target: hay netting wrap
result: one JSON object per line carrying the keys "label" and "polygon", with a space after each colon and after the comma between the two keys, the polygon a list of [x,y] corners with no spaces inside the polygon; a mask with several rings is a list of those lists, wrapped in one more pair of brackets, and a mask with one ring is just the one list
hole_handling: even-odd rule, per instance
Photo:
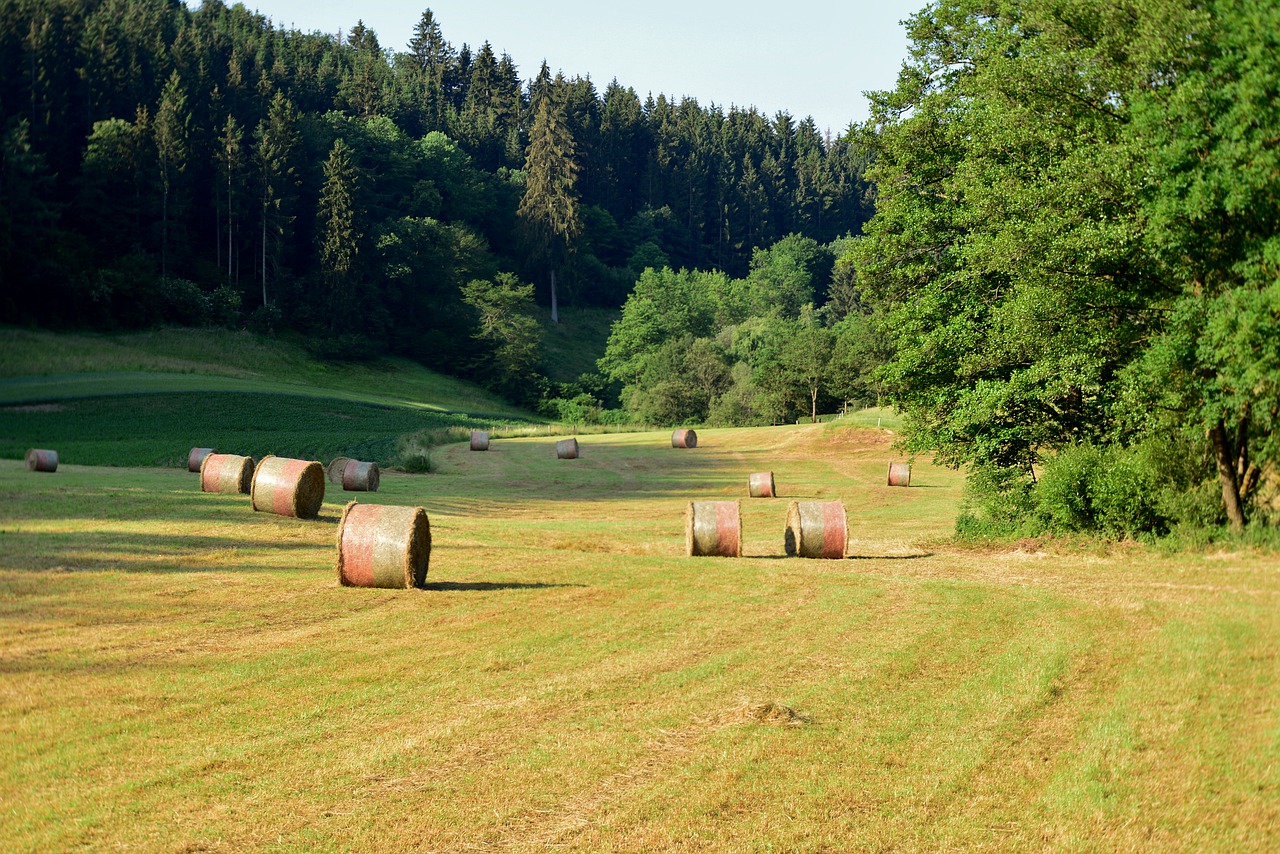
{"label": "hay netting wrap", "polygon": [[249,494],[251,490],[254,470],[254,460],[250,457],[228,454],[211,453],[204,458],[200,469],[201,491],[211,493]]}
{"label": "hay netting wrap", "polygon": [[579,445],[575,437],[569,439],[561,440],[556,443],[556,454],[558,459],[577,459],[579,455]]}
{"label": "hay netting wrap", "polygon": [[904,463],[892,463],[889,464],[887,484],[890,486],[901,486],[906,487],[910,485],[911,465]]}
{"label": "hay netting wrap", "polygon": [[342,488],[346,491],[363,491],[374,492],[378,491],[380,480],[380,470],[376,462],[366,462],[355,460],[349,460],[344,468],[341,482]]}
{"label": "hay netting wrap", "polygon": [[323,502],[325,490],[325,469],[319,462],[267,456],[258,465],[253,477],[251,492],[251,502],[254,510],[305,519],[315,518]]}
{"label": "hay netting wrap", "polygon": [[423,508],[351,503],[344,509],[337,536],[337,571],[340,584],[346,586],[402,589],[425,586],[431,548],[431,538],[428,515]]}
{"label": "hay netting wrap", "polygon": [[489,433],[483,431],[473,430],[470,435],[470,450],[475,451],[487,451],[489,447]]}
{"label": "hay netting wrap", "polygon": [[769,472],[754,473],[749,476],[749,496],[755,498],[771,498],[777,496],[773,472]]}
{"label": "hay netting wrap", "polygon": [[814,558],[841,559],[845,558],[848,533],[846,511],[841,501],[821,502],[817,501],[793,502],[789,504],[785,537],[785,550],[787,555]]}
{"label": "hay netting wrap", "polygon": [[189,451],[188,464],[188,471],[194,473],[200,472],[203,461],[207,456],[216,450],[212,448],[204,448],[194,447]]}
{"label": "hay netting wrap", "polygon": [[692,429],[682,428],[674,431],[672,435],[672,447],[677,448],[696,448],[697,444],[697,437],[696,432]]}
{"label": "hay netting wrap", "polygon": [[342,487],[343,477],[343,473],[348,462],[350,462],[350,458],[344,456],[340,456],[331,461],[326,468],[326,475],[329,482]]}
{"label": "hay netting wrap", "polygon": [[688,556],[713,556],[740,557],[742,552],[742,527],[739,503],[735,501],[691,501],[688,506],[686,525],[686,548]]}
{"label": "hay netting wrap", "polygon": [[55,450],[31,448],[25,453],[25,465],[28,470],[38,472],[55,472],[58,465],[58,454]]}

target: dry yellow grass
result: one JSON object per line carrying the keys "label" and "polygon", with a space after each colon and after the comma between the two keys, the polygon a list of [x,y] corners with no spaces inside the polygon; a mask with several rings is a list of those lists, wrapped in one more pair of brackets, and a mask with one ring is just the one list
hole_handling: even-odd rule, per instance
{"label": "dry yellow grass", "polygon": [[[629,850],[1188,850],[1273,850],[1280,846],[1280,583],[1275,556],[1252,552],[1164,557],[1134,545],[1071,550],[1040,541],[982,550],[949,544],[961,479],[916,460],[909,490],[884,486],[887,434],[827,426],[701,431],[696,451],[671,450],[668,433],[582,437],[582,459],[557,462],[550,439],[496,439],[487,454],[444,448],[438,475],[386,475],[373,502],[426,506],[434,539],[427,591],[341,589],[333,579],[333,537],[343,495],[332,493],[315,523],[251,513],[243,496],[200,494],[194,475],[176,471],[61,467],[55,476],[30,476],[18,463],[0,462],[0,846],[8,850]],[[743,502],[745,558],[684,558],[685,502],[745,497],[748,472],[773,469],[781,498]],[[782,559],[785,504],[794,497],[843,501],[850,512],[850,560]]]}

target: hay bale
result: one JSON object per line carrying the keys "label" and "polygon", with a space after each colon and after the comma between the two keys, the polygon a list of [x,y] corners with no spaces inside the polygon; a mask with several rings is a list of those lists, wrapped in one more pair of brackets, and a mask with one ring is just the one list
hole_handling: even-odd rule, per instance
{"label": "hay bale", "polygon": [[487,451],[489,447],[489,434],[483,431],[473,430],[470,436],[470,451]]}
{"label": "hay bale", "polygon": [[556,454],[558,459],[577,459],[579,456],[579,446],[576,438],[568,438],[570,439],[561,440],[556,443]]}
{"label": "hay bale", "polygon": [[200,472],[203,461],[207,456],[216,450],[212,448],[202,448],[194,447],[189,451],[188,464],[188,471],[194,473]]}
{"label": "hay bale", "polygon": [[788,507],[785,537],[785,552],[789,557],[799,556],[812,558],[841,559],[845,558],[848,535],[846,511],[841,501],[822,502],[818,501],[792,502]]}
{"label": "hay bale", "polygon": [[377,492],[380,482],[380,470],[376,462],[364,462],[356,460],[348,460],[342,475],[341,486],[346,491],[358,491]]}
{"label": "hay bale", "polygon": [[907,487],[910,485],[910,477],[911,469],[910,464],[889,462],[887,485]]}
{"label": "hay bale", "polygon": [[682,428],[674,431],[672,435],[672,448],[696,448],[697,444],[697,437],[696,432],[692,429]]}
{"label": "hay bale", "polygon": [[772,498],[777,496],[773,472],[765,472],[749,474],[749,495],[753,498]]}
{"label": "hay bale", "polygon": [[692,501],[688,504],[686,526],[686,548],[688,556],[711,556],[740,557],[742,553],[742,528],[739,501]]}
{"label": "hay bale", "polygon": [[351,501],[344,510],[337,534],[337,571],[339,583],[344,586],[402,589],[425,586],[431,548],[431,538],[428,515],[423,508],[359,504]]}
{"label": "hay bale", "polygon": [[28,470],[38,472],[56,472],[58,464],[58,453],[53,450],[32,448],[25,453],[25,464]]}
{"label": "hay bale", "polygon": [[343,473],[348,462],[350,462],[350,458],[343,456],[339,456],[332,460],[326,468],[326,475],[329,482],[342,487],[343,477]]}
{"label": "hay bale", "polygon": [[250,494],[254,470],[254,460],[250,457],[228,454],[210,453],[203,459],[200,472],[201,488],[202,492],[217,493]]}
{"label": "hay bale", "polygon": [[272,456],[267,456],[259,463],[253,477],[251,491],[251,503],[254,510],[303,519],[315,518],[323,502],[325,490],[325,469],[320,463]]}

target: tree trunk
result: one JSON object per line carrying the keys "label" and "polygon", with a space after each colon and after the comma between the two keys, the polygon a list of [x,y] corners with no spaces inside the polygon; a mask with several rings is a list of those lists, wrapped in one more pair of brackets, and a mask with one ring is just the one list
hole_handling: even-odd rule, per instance
{"label": "tree trunk", "polygon": [[267,230],[266,226],[267,214],[267,205],[264,197],[262,217],[261,232],[262,241],[261,248],[261,279],[263,306],[265,307],[267,303],[266,276],[266,248]]}
{"label": "tree trunk", "polygon": [[553,323],[558,324],[558,307],[555,268],[551,267],[550,272],[551,298],[551,318]]}
{"label": "tree trunk", "polygon": [[811,388],[811,423],[817,423],[816,410],[816,402],[818,395],[818,390],[816,386]]}
{"label": "tree trunk", "polygon": [[1210,430],[1210,437],[1213,447],[1222,490],[1223,500],[1231,528],[1238,531],[1244,527],[1244,517],[1234,457],[1225,425],[1221,419]]}

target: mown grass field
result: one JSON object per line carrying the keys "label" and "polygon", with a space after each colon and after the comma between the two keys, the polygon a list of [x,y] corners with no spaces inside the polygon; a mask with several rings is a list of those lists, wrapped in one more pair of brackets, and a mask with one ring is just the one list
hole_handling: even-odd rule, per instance
{"label": "mown grass field", "polygon": [[[334,576],[334,536],[344,494],[332,491],[317,522],[251,513],[246,497],[201,495],[194,476],[177,469],[63,466],[46,476],[0,460],[0,848],[7,850],[663,850],[762,851],[999,849],[1272,851],[1280,846],[1280,582],[1274,556],[1248,552],[1166,556],[1136,546],[1062,550],[1041,542],[972,550],[948,541],[959,498],[959,475],[917,462],[909,490],[883,486],[889,435],[839,424],[700,432],[697,450],[671,450],[667,433],[584,436],[580,461],[556,461],[548,438],[499,440],[487,454],[445,446],[433,475],[385,474],[381,491],[359,500],[427,507],[435,540],[427,590],[377,591],[340,588]],[[842,498],[850,512],[851,559],[820,562],[781,558],[787,498]],[[689,499],[744,497],[745,558],[684,558],[684,505]],[[745,500],[747,474],[772,468],[783,499]]]}

